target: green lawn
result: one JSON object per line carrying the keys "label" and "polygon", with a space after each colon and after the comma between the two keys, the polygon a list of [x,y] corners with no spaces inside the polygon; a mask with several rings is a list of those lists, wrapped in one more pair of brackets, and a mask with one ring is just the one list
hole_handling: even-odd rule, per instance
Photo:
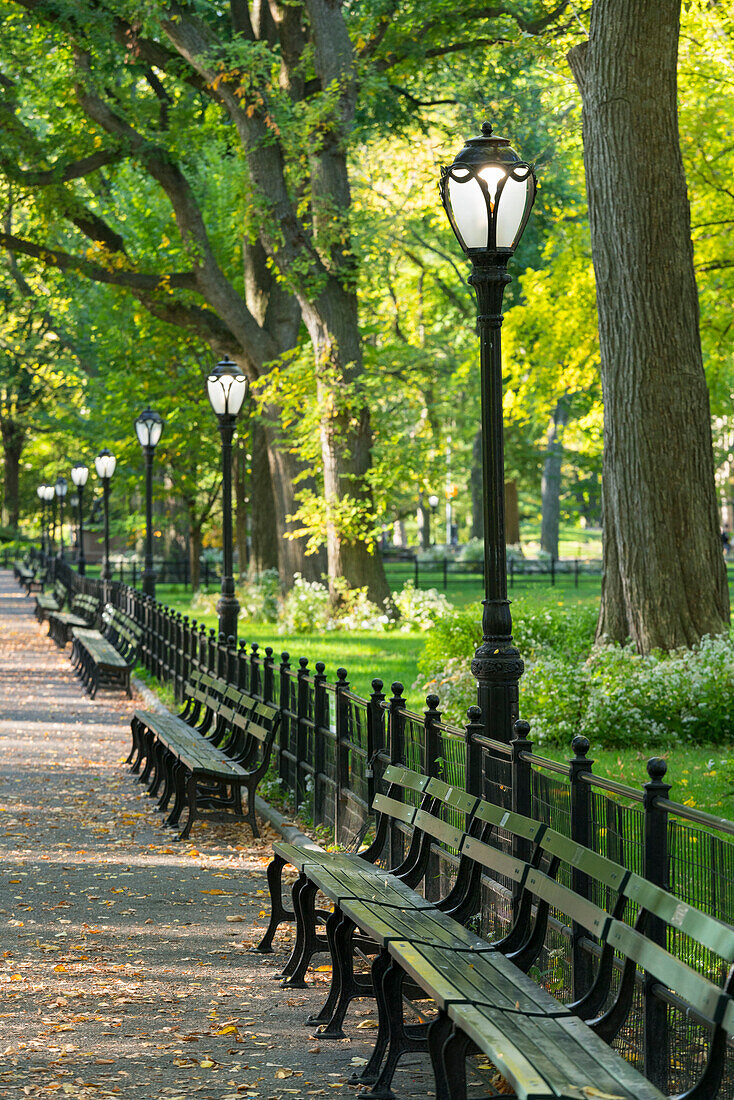
{"label": "green lawn", "polygon": [[[292,666],[297,667],[299,657],[307,656],[311,670],[319,660],[325,661],[327,678],[333,682],[337,667],[347,667],[351,689],[363,697],[370,695],[372,678],[379,676],[383,681],[385,694],[389,696],[391,683],[397,679],[405,686],[405,698],[410,708],[422,712],[425,704],[423,693],[414,685],[418,677],[417,664],[423,648],[424,634],[350,632],[318,633],[291,635],[277,633],[275,624],[252,624],[242,625],[241,637],[264,647],[271,644],[277,657],[285,650],[289,653]],[[670,755],[668,780],[673,784],[671,798],[725,817],[734,818],[734,774],[728,754],[719,747],[697,745],[681,749],[678,745]],[[638,749],[600,750],[593,748],[591,755],[595,760],[595,772],[639,789],[647,781],[646,762],[653,753]],[[596,604],[599,597],[598,587],[588,582],[578,588],[552,589],[536,585],[516,595],[515,612],[520,614],[525,606],[534,608]],[[190,598],[172,586],[159,586],[159,599],[187,614],[191,614]],[[543,746],[539,754],[559,760],[568,760],[573,752]],[[192,613],[207,626],[216,626],[216,615]],[[477,619],[481,608],[477,600]],[[667,755],[656,750],[655,755]]]}

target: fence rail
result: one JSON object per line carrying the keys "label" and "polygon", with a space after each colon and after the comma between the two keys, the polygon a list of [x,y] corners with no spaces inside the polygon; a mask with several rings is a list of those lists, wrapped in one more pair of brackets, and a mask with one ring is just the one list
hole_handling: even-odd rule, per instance
{"label": "fence rail", "polygon": [[[574,755],[566,765],[533,753],[528,724],[519,722],[510,745],[488,738],[478,708],[469,709],[470,720],[463,729],[442,722],[439,698],[429,695],[422,715],[407,708],[398,682],[387,697],[382,680],[375,678],[368,699],[351,691],[346,668],[337,669],[335,682],[328,682],[322,661],[311,670],[306,656],[293,662],[290,655],[222,636],[127,585],[78,576],[67,564],[56,562],[56,574],[74,591],[90,592],[118,606],[143,627],[142,665],[183,700],[183,686],[194,669],[209,671],[281,709],[281,722],[275,762],[281,783],[312,823],[333,829],[336,841],[345,844],[365,835],[370,825],[369,807],[388,763],[403,763],[512,810],[533,817],[619,863],[723,921],[734,922],[734,824],[670,800],[664,762],[650,761],[648,782],[642,791],[594,774],[586,738],[573,740]],[[705,1033],[685,1005],[639,973],[639,1005],[619,1041],[626,1056],[639,1065],[659,1065],[660,1046],[671,1051],[664,1091],[683,1091],[694,1082],[689,1068],[699,1059]],[[555,919],[539,964],[545,982],[561,1000],[577,999],[588,986],[598,944]],[[489,935],[508,929],[519,895],[511,882],[487,878],[482,930]],[[456,871],[457,855],[439,844],[432,854],[429,894],[445,894]],[[667,945],[687,961],[716,976],[722,961],[698,947],[695,959],[685,938],[676,932]],[[729,1051],[721,1097],[734,1095],[734,1050]],[[399,826],[392,827],[390,849],[396,863],[403,856],[405,837]],[[498,829],[491,841],[519,855],[522,842]],[[591,893],[581,878],[574,887]]]}

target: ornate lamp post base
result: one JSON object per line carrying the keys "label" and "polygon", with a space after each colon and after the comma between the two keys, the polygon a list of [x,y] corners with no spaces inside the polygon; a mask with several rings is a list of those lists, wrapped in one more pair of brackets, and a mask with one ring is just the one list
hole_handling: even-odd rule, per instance
{"label": "ornate lamp post base", "polygon": [[233,595],[222,595],[217,603],[216,608],[219,619],[219,631],[227,639],[237,637],[237,625],[240,608],[237,598]]}

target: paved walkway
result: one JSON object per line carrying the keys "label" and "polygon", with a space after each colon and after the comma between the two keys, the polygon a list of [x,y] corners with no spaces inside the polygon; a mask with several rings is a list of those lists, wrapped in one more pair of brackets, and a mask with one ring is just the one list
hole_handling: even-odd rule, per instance
{"label": "paved walkway", "polygon": [[[312,1037],[301,1021],[324,1001],[328,973],[317,972],[308,991],[288,991],[272,980],[288,954],[288,937],[281,934],[278,954],[264,957],[247,953],[263,929],[267,898],[264,870],[273,833],[253,842],[247,826],[196,823],[190,841],[175,845],[140,786],[122,764],[128,750],[131,703],[123,694],[105,693],[90,701],[70,671],[67,652],[58,650],[32,615],[33,600],[23,596],[10,573],[0,571],[0,987],[0,1096],[5,1100],[53,1096],[113,1100],[216,1100],[355,1095],[345,1078],[369,1053],[374,1014],[370,1001],[360,1001],[347,1020],[352,1038],[334,1044]],[[426,1061],[414,1055],[396,1078],[396,1090],[404,1098],[431,1095]]]}

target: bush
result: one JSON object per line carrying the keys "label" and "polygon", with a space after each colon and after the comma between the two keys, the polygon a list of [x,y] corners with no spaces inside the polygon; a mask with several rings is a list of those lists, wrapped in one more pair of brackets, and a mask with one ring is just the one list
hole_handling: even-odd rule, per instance
{"label": "bush", "polygon": [[286,632],[305,633],[326,629],[328,620],[329,604],[329,590],[322,584],[305,580],[300,573],[296,573],[293,587],[285,596],[279,618],[280,623]]}
{"label": "bush", "polygon": [[437,624],[452,614],[453,606],[446,597],[435,588],[425,589],[416,589],[412,580],[406,583],[402,591],[392,593],[392,600],[399,614],[399,619],[391,624],[403,632],[432,630]]}
{"label": "bush", "polygon": [[476,538],[471,538],[464,544],[459,549],[456,557],[458,562],[475,563],[482,562],[484,558],[484,543],[482,539]]}
{"label": "bush", "polygon": [[[514,637],[527,666],[520,682],[520,711],[531,724],[531,736],[539,746],[544,743],[567,747],[574,736],[583,733],[595,747],[665,747],[682,742],[729,743],[734,735],[734,645],[730,637],[706,638],[694,649],[640,656],[630,645],[592,646],[596,613],[589,609],[521,611],[516,616]],[[458,612],[440,620],[429,635],[420,664],[424,689],[439,693],[446,721],[463,724],[467,707],[476,701],[476,684],[470,672],[470,656],[482,638],[474,613]]]}
{"label": "bush", "polygon": [[279,614],[281,590],[279,574],[277,570],[271,568],[237,586],[236,590],[241,609],[240,616],[244,621],[259,622],[276,622]]}

